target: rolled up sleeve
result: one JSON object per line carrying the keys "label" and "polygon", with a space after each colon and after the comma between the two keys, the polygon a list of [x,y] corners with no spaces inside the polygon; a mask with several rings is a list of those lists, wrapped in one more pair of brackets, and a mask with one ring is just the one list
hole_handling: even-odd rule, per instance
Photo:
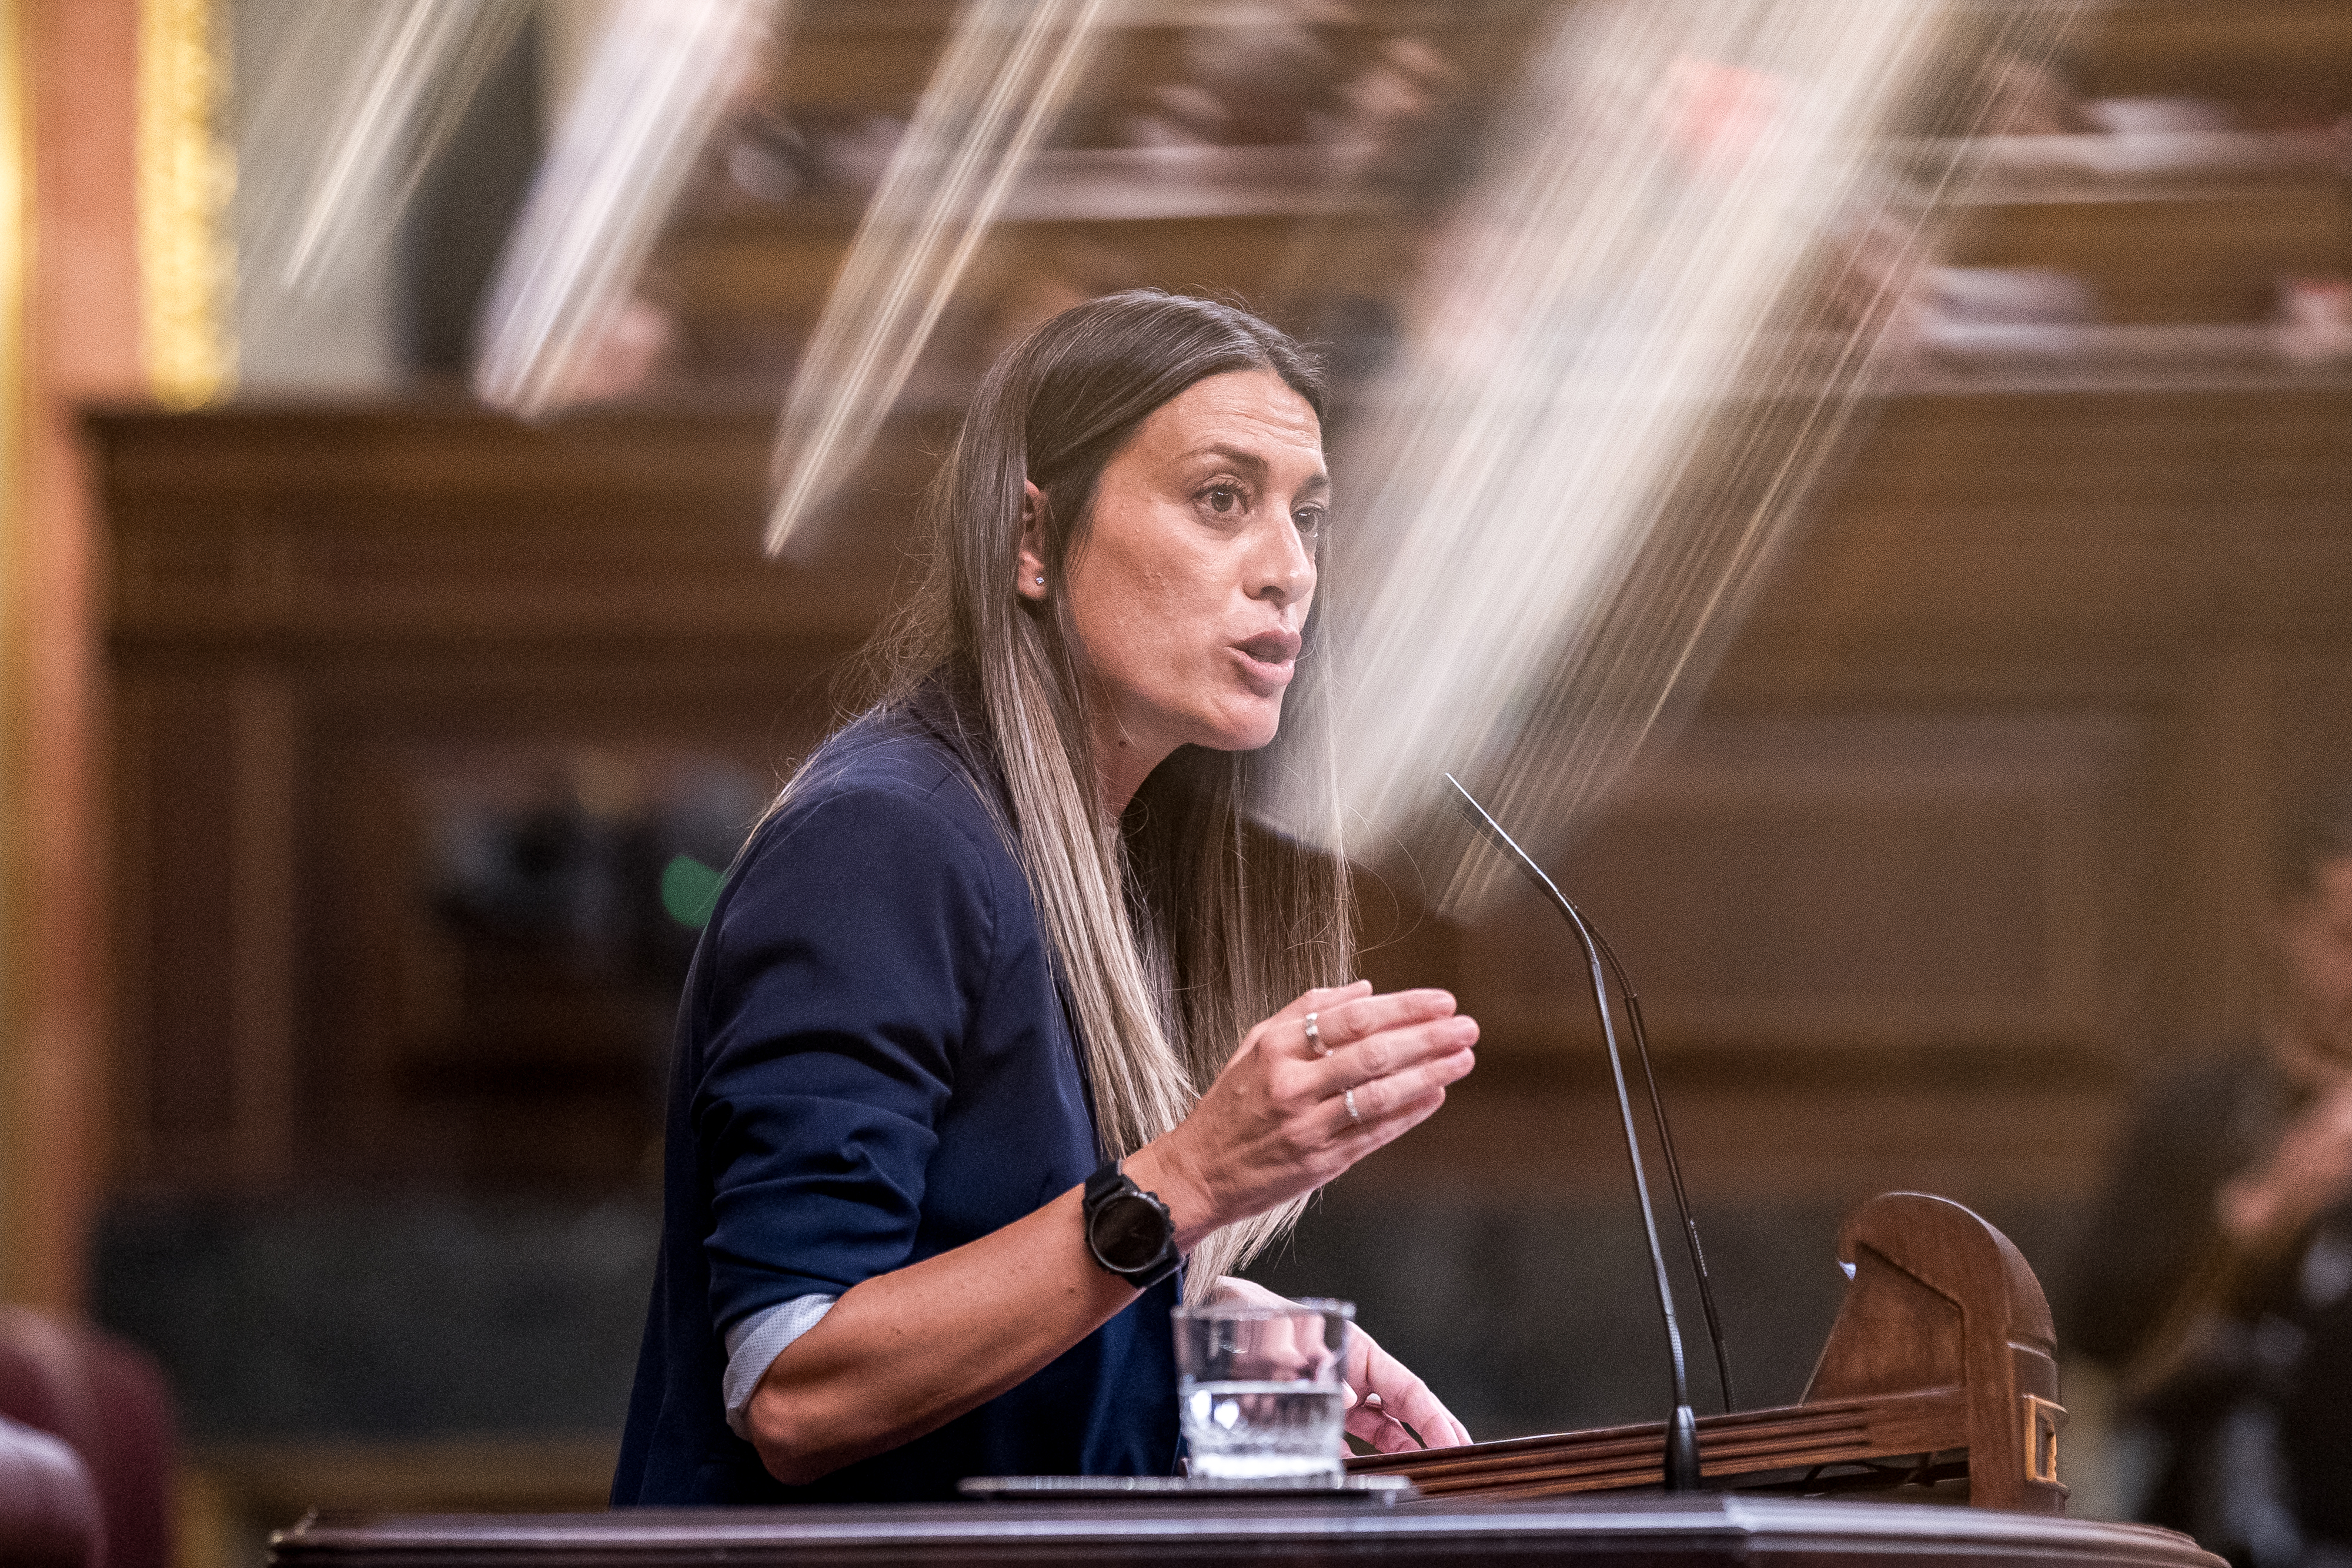
{"label": "rolled up sleeve", "polygon": [[992,963],[996,919],[987,857],[920,790],[866,787],[797,804],[762,831],[733,874],[714,915],[710,1026],[692,1110],[711,1204],[711,1228],[705,1240],[714,1326],[722,1335],[751,1316],[803,1295],[833,1295],[910,1261],[938,1127],[953,1090],[958,1047]]}

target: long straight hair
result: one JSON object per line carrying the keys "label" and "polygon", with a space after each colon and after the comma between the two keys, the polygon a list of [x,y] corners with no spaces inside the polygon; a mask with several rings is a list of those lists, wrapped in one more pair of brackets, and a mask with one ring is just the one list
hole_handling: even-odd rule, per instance
{"label": "long straight hair", "polygon": [[[1314,363],[1282,332],[1234,307],[1145,290],[1098,298],[1058,315],[1003,357],[983,380],[924,506],[931,554],[920,587],[869,647],[864,679],[880,711],[939,713],[944,690],[964,754],[996,777],[974,779],[1021,862],[1074,1015],[1101,1148],[1121,1158],[1178,1124],[1231,1057],[1248,1029],[1310,988],[1344,984],[1353,971],[1353,901],[1344,853],[1310,849],[1251,824],[1244,810],[1267,768],[1302,764],[1265,752],[1225,754],[1186,746],[1155,769],[1119,820],[1101,809],[1068,593],[1068,569],[1085,546],[1098,476],[1151,413],[1206,377],[1238,371],[1272,371],[1323,416],[1324,387]],[[1305,1198],[1217,1231],[1192,1254],[1186,1294],[1197,1301],[1294,1222]],[[1041,604],[1015,592],[1025,481],[1039,486],[1047,596]],[[1317,641],[1310,622],[1300,667],[1307,673]],[[1328,779],[1328,758],[1306,769]]]}

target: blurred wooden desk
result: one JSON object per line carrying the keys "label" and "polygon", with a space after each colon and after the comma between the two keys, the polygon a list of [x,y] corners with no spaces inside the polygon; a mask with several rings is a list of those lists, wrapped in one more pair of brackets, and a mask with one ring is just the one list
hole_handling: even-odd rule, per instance
{"label": "blurred wooden desk", "polygon": [[1378,1562],[1387,1568],[1487,1562],[1695,1568],[2221,1568],[2221,1562],[2181,1535],[2152,1528],[1917,1505],[1706,1496],[1570,1499],[1528,1503],[983,1503],[782,1510],[629,1511],[603,1514],[313,1519],[274,1538],[271,1563],[290,1568],[657,1568],[720,1563],[750,1568],[771,1564],[1222,1563],[1241,1560],[1262,1565]]}

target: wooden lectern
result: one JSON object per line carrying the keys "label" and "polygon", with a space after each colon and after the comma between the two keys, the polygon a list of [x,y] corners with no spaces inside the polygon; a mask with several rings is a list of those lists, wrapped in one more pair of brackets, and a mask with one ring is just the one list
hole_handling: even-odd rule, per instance
{"label": "wooden lectern", "polygon": [[[1958,1204],[1901,1193],[1868,1202],[1843,1228],[1838,1251],[1853,1280],[1807,1392],[1799,1405],[1702,1419],[1701,1467],[1717,1490],[1688,1495],[1568,1496],[1658,1484],[1663,1427],[1633,1427],[1510,1440],[1429,1454],[1359,1458],[1351,1469],[1412,1477],[1423,1495],[1412,1501],[1253,1500],[1242,1494],[1113,1501],[992,1502],[777,1510],[625,1511],[602,1515],[308,1520],[273,1539],[271,1561],[284,1568],[670,1568],[721,1563],[751,1568],[793,1564],[1226,1563],[1319,1565],[1375,1561],[1384,1568],[1497,1562],[1620,1568],[2222,1568],[2221,1561],[2171,1531],[2058,1519],[2067,1494],[2056,1479],[2057,1394],[2048,1306],[2025,1260],[1999,1231]],[[1975,1509],[1917,1508],[1801,1495],[1942,1479],[1966,1476]]]}
{"label": "wooden lectern", "polygon": [[1135,1502],[982,1503],[687,1511],[629,1510],[603,1514],[308,1521],[273,1540],[272,1561],[281,1568],[800,1568],[892,1564],[932,1568],[1054,1564],[1140,1568],[1246,1563],[1253,1568],[1327,1568],[1355,1563],[1387,1568],[2224,1568],[2184,1536],[2159,1529],[1974,1510],[1713,1493],[1468,1502],[1449,1499],[1402,1503],[1216,1500]]}
{"label": "wooden lectern", "polygon": [[[2066,1491],[2057,1479],[2057,1434],[2066,1414],[2057,1401],[2053,1329],[2044,1295],[2021,1254],[1995,1228],[1957,1202],[1918,1194],[1886,1194],[1862,1206],[1842,1228],[1837,1253],[1852,1281],[1807,1390],[1798,1405],[1699,1417],[1701,1471],[1708,1482],[1733,1489],[1825,1492],[1968,1477],[1971,1502],[1979,1507],[2050,1514],[2063,1511]],[[1351,1472],[1407,1475],[1428,1495],[1535,1498],[1660,1484],[1663,1461],[1662,1423],[1492,1442],[1442,1451],[1351,1459]]]}

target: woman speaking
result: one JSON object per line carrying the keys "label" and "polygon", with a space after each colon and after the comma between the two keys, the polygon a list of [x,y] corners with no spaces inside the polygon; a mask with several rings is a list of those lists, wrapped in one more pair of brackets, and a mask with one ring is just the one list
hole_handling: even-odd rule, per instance
{"label": "woman speaking", "polygon": [[[1141,291],[1072,308],[1013,349],[984,380],[929,500],[934,550],[927,583],[879,643],[880,700],[818,748],[746,843],[709,920],[683,998],[666,1114],[665,1234],[614,1496],[623,1505],[940,1499],[974,1473],[1167,1474],[1178,1443],[1170,1308],[1259,1288],[1224,1276],[1291,1222],[1307,1195],[1430,1115],[1472,1064],[1476,1026],[1434,989],[1379,996],[1354,981],[1346,865],[1255,829],[1239,811],[1302,650],[1328,503],[1318,374],[1290,339],[1235,308]],[[1385,1449],[1465,1442],[1468,1435],[1420,1381],[1359,1333],[1348,1364],[1349,1430]]]}

